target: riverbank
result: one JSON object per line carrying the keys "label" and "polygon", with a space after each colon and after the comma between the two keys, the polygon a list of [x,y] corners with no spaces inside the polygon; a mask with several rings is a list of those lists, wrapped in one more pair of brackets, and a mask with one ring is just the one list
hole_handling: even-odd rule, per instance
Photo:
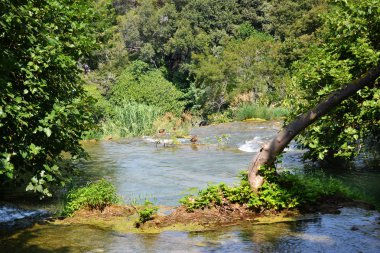
{"label": "riverbank", "polygon": [[123,233],[161,233],[165,231],[176,231],[187,232],[215,230],[220,228],[245,224],[257,225],[288,222],[292,222],[312,219],[316,217],[320,214],[339,214],[342,208],[358,208],[366,210],[375,210],[374,206],[368,203],[358,200],[354,200],[338,196],[331,196],[325,198],[319,202],[312,206],[305,207],[301,210],[297,209],[277,211],[275,210],[267,210],[260,212],[254,212],[243,205],[235,204],[224,206],[215,206],[211,208],[197,209],[189,213],[184,205],[176,208],[163,206],[159,206],[159,213],[150,220],[144,223],[139,222],[139,218],[136,207],[125,205],[114,205],[106,207],[103,211],[95,210],[82,209],[76,212],[73,216],[62,219],[51,219],[48,223],[56,225],[89,225],[111,231]]}
{"label": "riverbank", "polygon": [[[315,209],[308,212],[313,214],[305,217],[303,213],[270,224],[277,214],[266,216],[263,212],[261,217],[250,220],[234,221],[229,224],[219,224],[204,226],[197,224],[187,224],[186,229],[180,223],[170,228],[156,228],[155,219],[136,229],[135,224],[139,219],[137,214],[106,217],[95,216],[70,218],[62,220],[49,220],[41,224],[37,223],[32,227],[9,233],[1,237],[0,246],[4,252],[165,252],[208,252],[281,252],[285,251],[292,252],[296,248],[305,252],[339,252],[346,249],[350,251],[376,252],[380,244],[379,212],[357,208],[342,208],[340,214],[320,214]],[[238,122],[195,128],[189,134],[198,136],[198,145],[172,145],[165,148],[142,138],[89,142],[84,145],[90,156],[89,161],[79,161],[77,166],[80,171],[81,185],[104,178],[116,186],[117,192],[123,199],[123,203],[143,202],[146,197],[159,207],[158,216],[167,216],[173,213],[180,199],[187,193],[195,193],[211,184],[224,182],[228,185],[238,184],[238,172],[247,167],[249,161],[262,144],[273,137],[279,126],[276,121],[265,122]],[[334,167],[328,168],[324,171],[327,178],[333,177],[343,182],[352,189],[357,189],[366,196],[379,200],[378,187],[379,178],[378,159],[371,163],[367,162],[354,163],[358,166],[339,171]],[[321,170],[306,168],[300,158],[302,152],[291,146],[283,156],[282,163],[278,165],[279,170],[308,175]],[[216,136],[229,135],[225,143],[219,144]],[[27,208],[36,209],[45,208],[37,202]],[[259,223],[258,219],[267,219],[267,223]],[[211,207],[211,212],[220,213]]]}

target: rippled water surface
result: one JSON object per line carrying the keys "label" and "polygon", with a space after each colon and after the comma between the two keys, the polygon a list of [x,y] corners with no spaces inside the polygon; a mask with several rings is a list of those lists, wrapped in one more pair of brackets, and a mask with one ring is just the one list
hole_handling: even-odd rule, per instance
{"label": "rippled water surface", "polygon": [[[311,220],[267,225],[251,225],[232,227],[206,232],[166,232],[159,234],[122,234],[111,231],[105,231],[93,226],[53,225],[39,225],[0,239],[0,252],[380,252],[380,221],[378,212],[371,212],[360,209],[344,208],[341,215],[319,215]],[[161,144],[156,145],[151,138],[142,138],[84,144],[91,156],[90,160],[77,164],[89,180],[104,177],[112,181],[126,202],[147,197],[154,199],[156,204],[176,206],[180,198],[193,187],[205,188],[208,183],[226,182],[231,183],[237,182],[237,176],[239,171],[247,168],[250,161],[263,143],[271,139],[281,126],[278,122],[248,123],[241,122],[193,129],[192,134],[198,137],[198,145],[191,145],[188,140],[177,140],[182,144],[166,147]],[[326,173],[342,178],[349,184],[357,187],[380,202],[380,193],[379,189],[380,177],[378,161],[368,164],[360,162],[347,171],[333,170],[326,170]],[[296,149],[294,145],[290,145],[279,168],[291,169],[296,168],[304,169],[304,165],[301,160],[302,151]],[[0,209],[0,214],[5,213],[4,209]]]}

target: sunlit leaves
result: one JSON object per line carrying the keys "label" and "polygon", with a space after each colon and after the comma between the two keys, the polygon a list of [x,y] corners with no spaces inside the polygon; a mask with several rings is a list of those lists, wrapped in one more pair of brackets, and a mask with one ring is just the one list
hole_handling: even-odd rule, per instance
{"label": "sunlit leaves", "polygon": [[[277,102],[285,96],[286,85],[284,76],[286,72],[282,67],[279,56],[280,43],[271,36],[251,29],[248,33],[250,37],[243,39],[238,38],[229,42],[223,47],[217,48],[209,54],[193,55],[195,62],[192,67],[192,71],[195,77],[194,86],[199,89],[197,93],[197,103],[203,105],[204,109],[212,112],[217,110],[224,105],[233,101],[236,96],[245,92],[252,92],[255,103],[266,106]],[[245,24],[243,29],[248,30]],[[243,37],[247,35],[245,30]]]}
{"label": "sunlit leaves", "polygon": [[0,40],[0,184],[20,183],[24,186],[29,185],[26,189],[36,191],[45,195],[49,195],[49,186],[53,183],[59,183],[64,179],[60,172],[66,171],[61,161],[61,152],[66,151],[73,157],[83,154],[78,142],[82,132],[88,129],[92,121],[89,109],[91,103],[85,95],[79,82],[77,63],[80,57],[90,53],[95,47],[95,36],[89,23],[94,19],[94,12],[87,0],[75,1],[59,1],[53,0],[31,1],[15,1],[5,0],[0,2],[0,25],[1,29]]}
{"label": "sunlit leaves", "polygon": [[165,112],[171,112],[182,113],[184,106],[184,102],[182,101],[183,93],[176,88],[173,84],[165,79],[162,72],[159,70],[150,68],[148,64],[140,61],[135,61],[123,72],[118,81],[111,90],[112,97],[111,98],[111,102],[119,106],[123,106],[126,104],[133,102],[157,107],[161,109]]}
{"label": "sunlit leaves", "polygon": [[[318,34],[325,40],[322,45],[311,47],[305,59],[294,64],[295,74],[293,79],[302,92],[302,99],[298,99],[295,115],[312,107],[327,95],[335,90],[339,89],[353,80],[359,78],[370,68],[378,63],[380,59],[379,43],[380,35],[380,6],[378,0],[347,1],[337,0],[332,2],[331,12],[325,18],[324,29]],[[362,150],[366,140],[375,136],[379,131],[380,112],[379,107],[379,90],[375,84],[374,87],[363,89],[354,96],[340,105],[340,106],[307,129],[298,139],[300,145],[309,149],[306,154],[307,158],[322,160],[328,158],[339,157],[347,159],[352,158]]]}

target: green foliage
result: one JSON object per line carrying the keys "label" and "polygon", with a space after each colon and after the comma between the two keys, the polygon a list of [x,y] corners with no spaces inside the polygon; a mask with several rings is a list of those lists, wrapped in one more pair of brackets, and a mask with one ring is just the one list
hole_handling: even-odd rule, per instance
{"label": "green foliage", "polygon": [[83,155],[83,151],[78,142],[83,132],[92,127],[91,106],[93,101],[87,97],[82,88],[78,75],[80,71],[77,67],[77,63],[80,58],[90,54],[95,47],[97,41],[90,23],[94,18],[94,13],[90,1],[85,0],[75,1],[58,1],[54,0],[28,1],[15,1],[5,0],[0,2],[0,49],[0,181],[2,185],[18,184],[24,186],[28,190],[51,196],[49,189],[50,185],[63,184],[70,171],[69,167],[62,166],[62,152],[66,152],[73,158]]}
{"label": "green foliage", "polygon": [[[93,32],[97,35],[97,39],[98,45],[97,49],[91,52],[91,54],[81,59],[81,63],[86,63],[91,70],[97,68],[106,61],[110,61],[113,56],[113,51],[112,47],[115,47],[115,35],[117,35],[116,16],[116,12],[113,6],[113,0],[97,0],[92,2],[93,8],[95,10],[91,25],[93,28]],[[120,52],[118,52],[118,58],[122,58],[123,54]]]}
{"label": "green foliage", "polygon": [[163,113],[163,109],[153,106],[149,106],[144,104],[140,104],[133,102],[125,102],[127,103],[118,106],[114,106],[111,110],[110,115],[106,116],[95,131],[94,135],[100,138],[105,136],[124,137],[139,136],[146,135],[150,135],[155,132],[154,123]]}
{"label": "green foliage", "polygon": [[340,181],[327,176],[321,173],[312,175],[293,174],[289,173],[283,173],[279,179],[279,184],[287,189],[289,194],[297,197],[297,202],[299,205],[310,204],[316,203],[319,199],[325,196],[334,196],[334,195],[350,197],[358,198],[360,197],[352,190],[347,187]]}
{"label": "green foliage", "polygon": [[232,25],[235,24],[240,17],[239,16],[237,6],[237,2],[234,0],[192,0],[186,5],[181,14],[183,15],[184,19],[189,20],[191,23],[192,27],[198,27],[207,32],[211,33],[216,30],[216,31],[225,29],[227,32],[232,31]]}
{"label": "green foliage", "polygon": [[[116,31],[109,48],[102,48],[105,64],[100,64],[100,69],[91,77],[101,91],[115,102],[125,99],[148,104],[163,107],[156,100],[155,93],[163,89],[158,86],[166,86],[166,79],[185,92],[186,96],[177,97],[180,103],[166,102],[167,108],[163,111],[171,111],[178,107],[177,114],[186,104],[187,108],[204,116],[223,111],[230,106],[235,107],[234,100],[243,93],[252,92],[252,103],[268,106],[281,106],[285,100],[294,95],[290,91],[290,81],[288,70],[284,68],[300,55],[310,42],[316,40],[312,34],[321,24],[318,14],[325,13],[325,0],[282,1],[250,0],[203,0],[165,1],[141,0],[137,2],[119,1],[112,1],[117,15],[117,30],[114,25],[108,30]],[[138,74],[138,78],[132,73],[134,67],[125,67],[131,61],[137,61],[131,65],[143,65],[142,60],[149,68]],[[110,18],[113,12],[104,8],[109,1],[101,1],[102,14],[110,12]],[[160,84],[154,86],[155,92],[150,91],[151,83]],[[113,18],[106,19],[103,25],[109,23]],[[277,38],[287,39],[285,43],[280,42]],[[128,83],[135,83],[125,90]],[[168,94],[174,98],[177,94]],[[158,69],[165,74],[160,74]],[[111,87],[111,92],[106,91]],[[292,11],[286,11],[289,7]],[[163,96],[163,102],[167,97]]]}
{"label": "green foliage", "polygon": [[166,55],[165,45],[175,32],[177,27],[178,13],[172,1],[163,1],[159,4],[151,0],[141,0],[136,7],[131,9],[121,17],[122,31],[126,46],[131,54],[132,59],[137,59],[145,61],[153,66],[162,66]]}
{"label": "green foliage", "polygon": [[279,56],[280,43],[274,40],[270,35],[254,31],[249,38],[243,40],[239,39],[230,41],[223,47],[216,48],[208,54],[200,54],[192,56],[195,61],[192,66],[192,70],[195,78],[193,91],[195,99],[194,103],[202,108],[207,113],[214,112],[218,112],[229,104],[233,103],[237,96],[246,92],[251,92],[251,101],[258,104],[263,105],[278,104],[278,101],[285,97],[287,86],[286,70],[282,67]]}
{"label": "green foliage", "polygon": [[197,196],[190,195],[183,197],[180,201],[190,212],[196,209],[211,208],[209,207],[227,205],[230,203],[238,203],[242,205],[246,205],[250,209],[259,211],[264,209],[271,210],[278,210],[300,208],[304,207],[308,205],[313,205],[325,197],[336,195],[350,197],[359,197],[346,187],[338,180],[329,178],[322,174],[314,175],[307,175],[284,173],[276,175],[274,170],[267,170],[263,170],[266,180],[256,195],[251,189],[248,180],[248,176],[246,172],[241,173],[240,178],[241,178],[240,185],[231,187],[223,183],[216,185],[210,185],[204,190],[200,190]]}
{"label": "green foliage", "polygon": [[269,107],[252,104],[244,104],[240,106],[234,111],[234,118],[239,121],[246,120],[244,119],[256,118],[265,119],[267,120],[278,119],[285,116],[289,114],[289,112],[286,108],[282,107]]}
{"label": "green foliage", "polygon": [[258,197],[250,188],[247,178],[246,173],[240,173],[241,181],[239,186],[232,187],[228,186],[224,183],[221,183],[217,185],[210,185],[204,190],[200,190],[197,196],[190,195],[183,197],[180,201],[190,212],[196,209],[200,209],[209,208],[213,206],[221,206],[228,203],[233,203],[246,204],[248,207],[253,209],[259,206],[261,202]]}
{"label": "green foliage", "polygon": [[87,186],[73,189],[68,193],[66,202],[63,213],[64,216],[72,216],[74,213],[76,211],[83,208],[94,209],[103,211],[105,207],[115,204],[119,203],[120,199],[117,194],[116,189],[109,181],[103,179],[99,181],[87,184]]}
{"label": "green foliage", "polygon": [[159,207],[153,206],[153,203],[148,200],[145,200],[145,202],[141,210],[138,211],[139,218],[139,222],[144,223],[152,219],[155,214],[157,214],[158,208]]}
{"label": "green foliage", "polygon": [[[358,78],[371,67],[376,65],[380,60],[380,54],[378,44],[380,37],[380,21],[379,16],[380,8],[377,0],[347,1],[333,1],[331,10],[325,17],[324,29],[318,34],[324,41],[323,45],[311,46],[307,55],[301,60],[293,65],[294,69],[294,86],[298,87],[299,93],[293,100],[293,104],[297,105],[292,116],[296,115],[309,109],[323,99],[331,92],[339,89],[348,83]],[[334,110],[303,132],[297,139],[300,146],[309,149],[304,158],[316,160],[335,158],[351,159],[361,151],[367,136],[378,136],[380,121],[379,106],[379,90],[376,86],[372,89],[367,88],[362,90],[344,102]]]}
{"label": "green foliage", "polygon": [[161,71],[156,69],[151,69],[146,63],[139,61],[135,61],[126,69],[117,82],[112,88],[110,96],[110,101],[114,104],[119,106],[129,102],[133,102],[161,108],[165,112],[173,112],[178,114],[182,112],[184,108],[184,102],[181,101],[183,94],[170,82],[165,79]]}
{"label": "green foliage", "polygon": [[269,1],[270,5],[266,13],[267,22],[263,23],[263,29],[271,34],[284,40],[285,38],[300,36],[307,34],[309,34],[317,29],[322,24],[318,15],[324,12],[325,0],[302,0],[294,1],[275,0]]}

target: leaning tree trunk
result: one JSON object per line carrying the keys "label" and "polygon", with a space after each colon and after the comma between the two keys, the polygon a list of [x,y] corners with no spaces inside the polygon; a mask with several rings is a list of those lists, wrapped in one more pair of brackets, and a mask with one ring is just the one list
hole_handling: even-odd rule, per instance
{"label": "leaning tree trunk", "polygon": [[281,154],[285,147],[289,144],[292,139],[308,126],[324,115],[338,105],[343,101],[353,95],[359,90],[367,86],[374,86],[376,80],[380,75],[380,64],[372,68],[362,77],[355,80],[342,89],[332,93],[323,101],[307,112],[299,116],[293,121],[281,130],[272,141],[264,145],[252,161],[248,171],[248,179],[252,190],[256,192],[260,186],[261,187],[264,182],[264,177],[259,172],[260,167],[268,167],[273,166],[277,155]]}

